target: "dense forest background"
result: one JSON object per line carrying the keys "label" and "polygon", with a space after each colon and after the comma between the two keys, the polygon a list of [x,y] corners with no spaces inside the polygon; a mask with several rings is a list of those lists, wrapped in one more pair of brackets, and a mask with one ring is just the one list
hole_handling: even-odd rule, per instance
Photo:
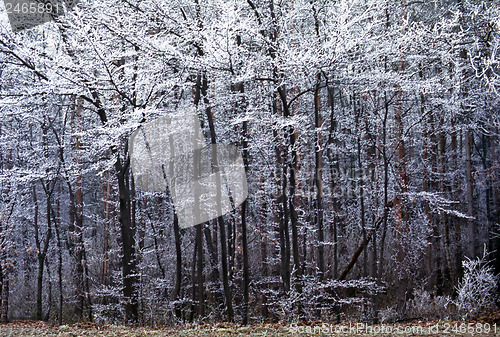
{"label": "dense forest background", "polygon": [[[458,302],[500,270],[499,128],[500,124],[500,7],[498,1],[448,0],[162,0],[81,0],[71,11],[46,24],[14,33],[4,11],[0,31],[0,273],[1,319],[32,318],[64,322],[87,320],[110,323],[167,324],[190,321],[235,321],[240,322],[360,319],[373,322],[420,317],[450,317],[468,309]],[[180,229],[169,193],[154,193],[135,189],[128,150],[128,138],[140,125],[177,111],[196,109],[208,143],[233,143],[242,151],[247,173],[249,198],[231,213],[192,228]]]}

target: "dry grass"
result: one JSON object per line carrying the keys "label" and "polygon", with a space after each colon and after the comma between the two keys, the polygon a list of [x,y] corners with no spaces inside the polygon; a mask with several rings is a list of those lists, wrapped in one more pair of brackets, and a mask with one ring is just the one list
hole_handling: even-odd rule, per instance
{"label": "dry grass", "polygon": [[[355,326],[359,323],[345,323],[338,325],[331,325],[320,322],[296,325],[272,324],[262,324],[247,326],[240,326],[235,324],[223,323],[216,324],[186,325],[174,328],[152,329],[153,328],[100,325],[92,323],[83,323],[58,326],[42,322],[30,321],[19,321],[0,325],[0,337],[57,336],[64,337],[95,336],[112,337],[119,336],[128,337],[183,336],[187,337],[222,336],[343,336],[428,336],[466,336],[471,337],[500,336],[500,325],[497,323],[495,332],[495,321],[488,320],[491,327],[490,332],[474,333],[461,333],[452,327],[470,323],[441,321],[431,322],[414,322],[403,324],[392,325],[392,328],[400,328],[399,332],[389,334],[379,330],[378,334],[365,331],[344,331],[340,333],[335,333],[335,328],[350,326]],[[402,332],[407,327],[426,327],[425,333],[418,333]],[[475,326],[486,323],[479,320],[471,323]],[[431,326],[440,328],[436,331],[428,330]],[[382,326],[371,326],[380,328]]]}
{"label": "dry grass", "polygon": [[258,325],[243,327],[232,324],[198,325],[185,325],[180,327],[174,328],[154,329],[142,327],[132,327],[118,326],[100,325],[89,323],[82,323],[78,324],[57,326],[41,322],[25,321],[21,321],[0,325],[0,337],[57,336],[63,337],[96,336],[112,337],[119,336],[130,337],[183,336],[187,337],[210,336],[290,336],[290,332],[286,326],[276,325]]}

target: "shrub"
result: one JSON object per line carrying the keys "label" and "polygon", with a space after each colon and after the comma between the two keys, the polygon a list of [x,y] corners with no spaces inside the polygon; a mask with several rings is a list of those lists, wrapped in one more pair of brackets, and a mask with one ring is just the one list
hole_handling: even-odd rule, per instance
{"label": "shrub", "polygon": [[496,300],[497,278],[492,267],[487,264],[486,251],[483,257],[472,260],[467,258],[462,262],[464,269],[464,276],[456,288],[458,295],[455,303],[461,314],[464,319],[468,319],[476,317],[481,312],[494,309]]}

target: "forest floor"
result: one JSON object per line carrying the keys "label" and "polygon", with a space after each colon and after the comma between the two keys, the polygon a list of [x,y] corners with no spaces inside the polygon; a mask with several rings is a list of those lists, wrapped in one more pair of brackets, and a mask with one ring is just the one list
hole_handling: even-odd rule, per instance
{"label": "forest floor", "polygon": [[258,324],[246,326],[226,323],[210,324],[193,324],[170,328],[152,329],[154,328],[101,325],[90,323],[81,323],[61,326],[35,321],[18,321],[0,325],[0,337],[28,337],[49,336],[70,337],[91,336],[114,337],[120,336],[127,337],[147,337],[174,336],[196,337],[213,336],[217,337],[228,336],[344,336],[365,336],[370,337],[375,336],[379,337],[386,336],[445,336],[500,336],[500,323],[498,319],[500,312],[492,314],[488,319],[481,319],[470,322],[456,321],[435,321],[431,322],[415,321],[402,324],[393,324],[367,325],[363,323],[351,322],[346,322],[336,325],[320,322],[297,324]]}

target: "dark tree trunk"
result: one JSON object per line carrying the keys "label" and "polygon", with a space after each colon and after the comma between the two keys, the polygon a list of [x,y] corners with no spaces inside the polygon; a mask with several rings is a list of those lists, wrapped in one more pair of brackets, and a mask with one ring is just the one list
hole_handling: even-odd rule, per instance
{"label": "dark tree trunk", "polygon": [[[226,225],[223,216],[219,216],[217,220],[219,228],[219,231],[221,246],[222,279],[228,320],[233,322],[234,318],[234,314],[233,310],[231,289],[229,283],[229,272],[227,264],[228,262],[228,256],[226,242]],[[211,144],[216,144],[216,135],[212,110],[208,105],[209,103],[207,94],[208,86],[208,81],[204,73],[202,76],[202,83],[201,92],[204,97],[204,101],[207,106],[206,113],[209,126],[210,138]],[[217,193],[220,193],[221,189],[221,182],[218,175],[217,178]],[[218,167],[217,156],[213,154],[212,158],[214,166]],[[218,214],[221,214],[220,208],[219,210]],[[220,200],[219,196],[216,200]]]}
{"label": "dark tree trunk", "polygon": [[[290,244],[289,240],[288,217],[287,192],[287,181],[286,177],[287,173],[287,169],[284,156],[284,151],[277,143],[275,147],[276,161],[278,165],[276,169],[277,184],[281,189],[281,193],[276,201],[279,209],[279,216],[277,217],[280,255],[280,272],[284,290],[289,292],[290,288]],[[276,96],[273,100],[273,116],[278,116],[278,107]],[[273,135],[276,140],[278,138],[278,134],[276,130],[273,130]]]}
{"label": "dark tree trunk", "polygon": [[[269,272],[267,253],[267,233],[265,225],[267,222],[267,211],[266,206],[268,205],[264,202],[261,209],[259,218],[260,246],[262,269],[261,277],[264,279],[268,278]],[[263,282],[261,294],[262,306],[261,310],[261,314],[264,319],[267,319],[269,314],[268,305],[268,299],[266,294],[266,290],[269,289],[269,283]]]}
{"label": "dark tree trunk", "polygon": [[[444,251],[444,259],[447,263],[443,263],[443,269],[442,273],[443,277],[443,285],[448,284],[451,280],[451,276],[450,276],[452,265],[450,253],[449,221],[448,217],[444,212],[441,215],[441,232],[439,236],[442,238]],[[445,180],[446,169],[445,162],[446,137],[442,129],[438,134],[438,152],[439,174],[439,180],[440,192],[442,196],[446,195],[447,190]],[[441,116],[440,125],[444,125],[444,120]],[[437,244],[441,245],[441,241]]]}
{"label": "dark tree trunk", "polygon": [[396,154],[396,163],[397,187],[394,202],[394,214],[396,246],[396,257],[398,265],[397,270],[399,279],[397,293],[398,311],[402,316],[406,315],[406,308],[408,285],[408,272],[406,262],[406,251],[407,247],[405,242],[408,231],[408,214],[406,198],[408,179],[406,171],[405,157],[406,157],[404,137],[403,112],[401,104],[402,100],[402,92],[398,86],[396,94],[396,103],[394,107],[395,129],[395,139],[397,143]]}
{"label": "dark tree trunk", "polygon": [[53,215],[54,227],[56,235],[57,252],[58,258],[57,264],[58,286],[59,297],[58,298],[58,324],[62,326],[62,319],[64,300],[63,288],[62,265],[63,258],[62,255],[62,244],[60,234],[60,226],[61,222],[60,213],[60,201],[58,197],[57,202],[56,214]]}
{"label": "dark tree trunk", "polygon": [[494,261],[495,272],[500,274],[500,221],[497,220],[500,219],[500,171],[498,167],[495,163],[497,163],[497,155],[496,150],[497,142],[498,128],[494,126],[493,119],[493,109],[491,109],[489,117],[490,121],[490,138],[489,136],[490,144],[491,160],[492,180],[492,187],[493,209],[492,213],[493,226],[491,234],[494,240],[493,247],[495,252]]}
{"label": "dark tree trunk", "polygon": [[323,152],[322,150],[321,127],[322,127],[320,93],[320,76],[318,73],[316,81],[317,81],[314,96],[315,133],[316,138],[315,159],[315,172],[314,179],[316,190],[316,218],[318,233],[318,267],[320,280],[323,279],[325,270],[324,253],[324,242],[323,217],[323,182],[322,173],[323,165],[322,156]]}
{"label": "dark tree trunk", "polygon": [[[423,161],[423,175],[422,184],[423,191],[428,193],[431,192],[431,175],[432,169],[430,152],[433,152],[433,142],[430,133],[432,129],[432,121],[431,117],[425,117],[425,100],[424,95],[422,92],[420,96],[421,111],[421,115],[423,119],[423,153],[422,157]],[[433,261],[436,253],[433,250],[434,245],[433,220],[429,201],[425,200],[424,205],[424,209],[426,216],[429,230],[427,238],[428,242],[426,246],[425,259],[424,265],[428,279],[427,289],[430,290],[434,287],[435,283],[432,276],[434,273]]]}
{"label": "dark tree trunk", "polygon": [[[454,219],[455,224],[454,229],[454,241],[455,245],[454,256],[454,267],[453,282],[455,285],[462,276],[463,272],[462,273],[463,268],[462,263],[463,257],[461,225],[461,219]],[[452,160],[452,171],[457,173],[458,169],[458,145],[457,136],[458,132],[455,128],[455,117],[453,117],[451,122],[452,124],[451,142]],[[462,185],[460,179],[458,178],[458,174],[455,174],[453,178],[452,186],[452,193],[455,195],[462,195]],[[462,211],[459,208],[458,211]]]}
{"label": "dark tree trunk", "polygon": [[[200,306],[196,307],[198,283],[199,283],[198,276],[202,277],[203,273],[196,273],[197,269],[197,265],[199,264],[203,267],[203,261],[201,258],[201,263],[199,263],[198,258],[198,254],[200,250],[199,247],[202,243],[201,230],[201,224],[197,225],[196,226],[195,241],[193,253],[192,276],[191,274],[192,280],[192,297],[191,306],[190,321],[194,320],[196,310],[200,310]],[[201,291],[201,295],[203,296],[203,291]],[[202,286],[203,284],[201,281],[200,283]],[[200,229],[197,228],[200,227]]]}
{"label": "dark tree trunk", "polygon": [[[241,227],[242,243],[243,265],[243,323],[245,326],[248,322],[249,290],[250,277],[249,272],[249,256],[248,251],[247,228],[247,217],[248,199],[245,199],[241,206]],[[243,161],[244,159],[245,171],[247,172],[249,168],[248,143],[248,122],[244,121],[242,127],[242,129]],[[244,93],[244,89],[243,84],[239,84],[239,90],[242,95]],[[241,108],[243,108],[243,104],[241,104]]]}
{"label": "dark tree trunk", "polygon": [[[77,97],[75,112],[71,117],[71,125],[73,132],[77,134],[73,140],[72,146],[76,159],[76,179],[74,192],[68,181],[70,197],[70,207],[69,240],[70,252],[75,259],[76,265],[75,285],[76,287],[76,298],[75,314],[81,320],[84,314],[85,306],[84,281],[84,268],[83,263],[84,249],[82,237],[83,227],[83,202],[82,179],[81,147],[82,146],[79,134],[83,129],[81,111],[82,113],[82,99]],[[63,158],[63,153],[59,156]]]}
{"label": "dark tree trunk", "polygon": [[[361,228],[363,240],[367,241],[366,221],[365,216],[365,204],[364,185],[364,181],[362,161],[361,154],[362,156],[361,145],[361,137],[362,136],[358,135],[357,140],[357,154],[358,174],[359,196],[360,204],[360,208]],[[361,129],[361,121],[363,113],[361,103],[361,98],[359,98],[358,104],[356,104],[357,100],[356,95],[354,95],[354,108],[356,111],[356,123],[357,129]],[[363,251],[363,258],[362,273],[363,277],[367,277],[368,272],[367,269],[368,258],[366,248]]]}
{"label": "dark tree trunk", "polygon": [[[218,258],[215,252],[217,245],[217,236],[213,237],[212,232],[208,226],[205,226],[204,231],[206,245],[209,258],[211,273],[211,281],[215,284],[219,284],[220,278],[218,266]],[[222,291],[221,293],[220,288],[216,288],[213,293],[215,304],[218,307],[223,304],[224,301]],[[216,221],[213,221],[214,227],[214,231],[216,231],[218,227]],[[220,319],[219,312],[216,312],[216,319]]]}
{"label": "dark tree trunk", "polygon": [[[174,289],[173,296],[174,301],[180,299],[181,292],[182,274],[182,258],[181,239],[180,230],[177,216],[174,211],[174,224],[173,222],[176,256],[176,272],[175,285]],[[176,308],[175,313],[178,319],[182,318],[181,317],[181,309],[177,304]]]}
{"label": "dark tree trunk", "polygon": [[[300,296],[302,293],[302,267],[300,263],[298,228],[298,223],[297,214],[295,208],[296,194],[295,196],[296,186],[296,177],[298,166],[298,156],[296,146],[296,139],[297,135],[293,127],[288,127],[286,132],[288,137],[288,142],[287,147],[291,149],[291,160],[289,164],[289,196],[284,198],[287,199],[290,217],[290,221],[292,236],[293,266],[293,269],[295,273],[295,289]],[[283,86],[278,87],[278,93],[281,100],[283,111],[283,115],[285,119],[291,117],[291,113],[289,109],[287,97],[287,89]],[[302,308],[301,301],[297,299],[297,307],[299,315],[302,316]]]}
{"label": "dark tree trunk", "polygon": [[382,233],[380,243],[380,253],[378,273],[379,277],[383,277],[384,267],[384,254],[385,242],[387,230],[387,224],[388,210],[387,206],[388,201],[389,169],[389,159],[387,153],[387,124],[389,109],[389,102],[387,98],[387,94],[384,92],[384,114],[382,128],[382,152],[384,172],[383,199],[384,199],[383,206],[384,204],[383,222]]}
{"label": "dark tree trunk", "polygon": [[465,134],[465,149],[466,157],[465,170],[467,193],[467,205],[468,215],[472,218],[468,219],[469,241],[469,258],[474,259],[477,255],[477,251],[476,228],[477,226],[475,217],[474,198],[474,190],[472,172],[472,136],[471,132],[470,125],[467,124]]}
{"label": "dark tree trunk", "polygon": [[125,303],[125,313],[127,322],[131,324],[138,324],[138,304],[137,283],[138,281],[136,264],[135,239],[135,228],[132,220],[131,199],[131,194],[129,182],[130,177],[129,172],[129,166],[130,160],[128,156],[122,161],[118,156],[115,166],[118,182],[120,214],[120,225],[122,244],[122,266],[123,292]]}
{"label": "dark tree trunk", "polygon": [[330,149],[328,152],[330,164],[330,175],[332,195],[333,219],[331,225],[331,230],[333,237],[333,266],[332,275],[335,280],[338,276],[338,217],[337,215],[339,210],[338,199],[336,195],[338,185],[337,178],[338,180],[339,169],[338,156],[331,149],[337,142],[335,134],[338,122],[335,116],[335,99],[334,94],[335,92],[333,87],[328,86],[328,97],[330,108],[330,125],[328,143],[330,145]]}
{"label": "dark tree trunk", "polygon": [[197,287],[198,313],[198,314],[201,319],[205,316],[205,295],[204,282],[204,278],[203,267],[204,269],[203,247],[202,228],[203,224],[196,225],[196,240],[198,241],[196,257],[197,274],[196,272]]}
{"label": "dark tree trunk", "polygon": [[40,231],[38,219],[38,204],[35,184],[33,187],[33,199],[35,206],[35,216],[34,220],[35,238],[37,249],[38,268],[37,281],[37,290],[36,319],[41,320],[44,318],[43,313],[43,279],[45,263],[45,260],[49,245],[52,231],[51,210],[51,196],[48,182],[47,186],[43,186],[46,193],[46,204],[47,230],[45,238],[42,243],[40,235]]}

